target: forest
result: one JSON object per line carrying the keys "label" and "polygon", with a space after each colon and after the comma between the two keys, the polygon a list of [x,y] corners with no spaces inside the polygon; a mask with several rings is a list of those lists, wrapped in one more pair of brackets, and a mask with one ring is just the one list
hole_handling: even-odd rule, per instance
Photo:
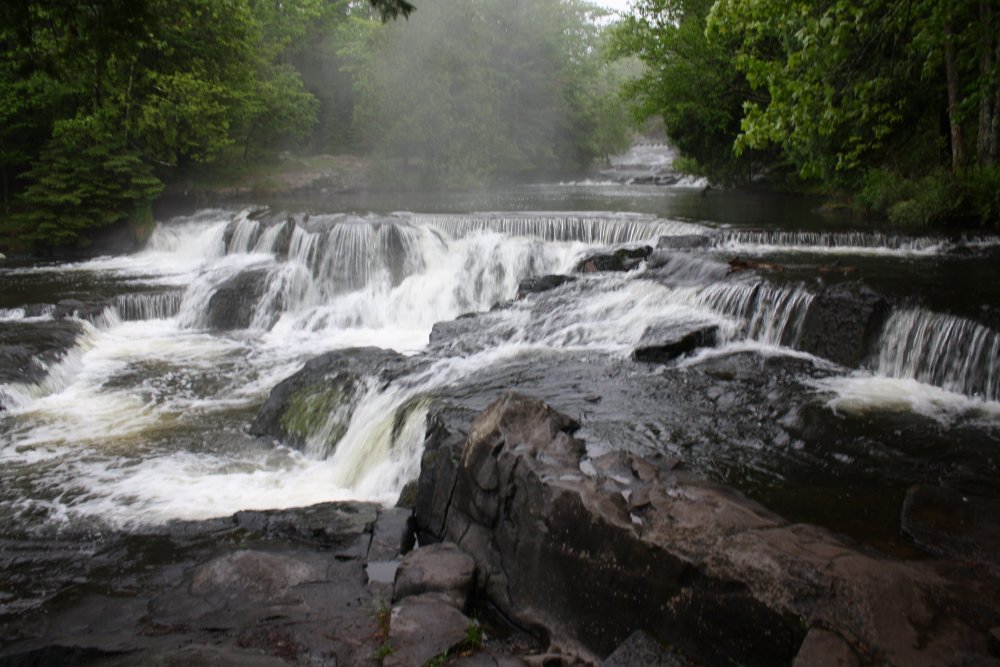
{"label": "forest", "polygon": [[763,181],[842,195],[852,206],[903,224],[996,224],[1000,218],[1000,168],[997,163],[1000,128],[1000,53],[996,3],[989,0],[905,0],[838,0],[783,2],[767,0],[637,0],[614,32],[613,52],[640,57],[646,67],[642,75],[627,84],[627,92],[639,117],[662,117],[668,135],[685,156],[685,168],[720,183],[745,184]]}
{"label": "forest", "polygon": [[85,243],[93,229],[121,223],[140,227],[151,222],[151,205],[167,185],[198,169],[270,159],[280,150],[306,154],[365,154],[378,159],[377,178],[396,187],[465,186],[582,169],[594,158],[626,147],[632,130],[617,88],[621,70],[602,59],[600,9],[581,0],[548,0],[513,4],[499,0],[471,0],[457,5],[440,0],[423,0],[417,8],[401,0],[97,0],[85,3],[24,0],[0,7],[0,113],[1,245],[15,250]]}
{"label": "forest", "polygon": [[996,9],[990,0],[935,1],[836,0],[784,3],[767,0],[635,0],[625,14],[615,17],[584,0],[409,2],[401,0],[95,0],[87,3],[21,0],[0,6],[0,195],[0,245],[13,251],[85,243],[92,229],[118,224],[149,225],[153,203],[169,183],[209,169],[272,159],[277,153],[366,155],[375,163],[372,179],[395,188],[464,187],[577,173],[627,146],[636,126],[656,118],[684,157],[677,166],[721,186],[776,187],[831,195],[851,208],[901,224],[990,225],[1000,220],[1000,64]]}

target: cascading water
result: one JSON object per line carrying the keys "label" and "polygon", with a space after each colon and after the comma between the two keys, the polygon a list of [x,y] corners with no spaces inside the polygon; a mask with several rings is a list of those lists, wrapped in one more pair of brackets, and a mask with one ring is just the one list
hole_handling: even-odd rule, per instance
{"label": "cascading water", "polygon": [[987,401],[1000,401],[1000,334],[975,322],[918,308],[896,310],[887,321],[880,342],[876,370],[880,375],[896,378],[913,379],[951,391]]}

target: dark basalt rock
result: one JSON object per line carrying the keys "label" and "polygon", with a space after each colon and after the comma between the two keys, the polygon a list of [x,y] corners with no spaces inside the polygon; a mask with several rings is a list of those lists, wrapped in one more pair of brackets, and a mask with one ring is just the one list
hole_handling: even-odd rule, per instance
{"label": "dark basalt rock", "polygon": [[630,249],[626,248],[620,249],[609,254],[598,254],[587,257],[578,263],[573,271],[582,273],[613,271],[621,272],[634,270],[640,267],[643,261],[651,254],[653,249],[647,245],[639,248]]}
{"label": "dark basalt rock", "polygon": [[560,275],[548,275],[544,276],[531,278],[520,283],[518,288],[517,299],[524,298],[527,294],[539,293],[551,290],[576,280],[576,279],[570,276]]}
{"label": "dark basalt rock", "polygon": [[209,300],[206,318],[207,327],[214,331],[227,331],[248,328],[253,321],[254,311],[266,288],[267,270],[256,270],[241,273],[222,283]]}
{"label": "dark basalt rock", "polygon": [[793,667],[860,667],[860,662],[857,656],[846,641],[834,633],[820,628],[813,628],[808,633],[793,663]]}
{"label": "dark basalt rock", "polygon": [[475,562],[472,557],[460,550],[456,545],[447,542],[425,546],[410,552],[403,560],[396,574],[393,596],[393,601],[398,601],[405,597],[431,592],[443,594],[459,610],[465,609],[472,587],[475,571]]}
{"label": "dark basalt rock", "polygon": [[942,487],[918,485],[909,489],[903,504],[901,521],[903,532],[923,548],[933,553],[970,561],[986,561],[1000,566],[1000,498],[980,496]]}
{"label": "dark basalt rock", "polygon": [[388,638],[393,652],[383,660],[383,667],[412,667],[422,665],[464,641],[470,620],[450,603],[446,595],[435,593],[427,593],[420,595],[407,597],[393,607]]}
{"label": "dark basalt rock", "polygon": [[643,334],[637,346],[633,352],[633,357],[637,362],[667,363],[703,347],[715,347],[718,343],[719,330],[717,326],[711,325],[694,328],[682,326],[649,327]]}
{"label": "dark basalt rock", "polygon": [[834,285],[815,297],[804,316],[798,348],[804,351],[851,368],[859,367],[876,340],[889,313],[890,305],[882,296],[859,282]]}
{"label": "dark basalt rock", "polygon": [[534,398],[506,393],[476,418],[465,436],[447,431],[448,415],[431,430],[433,458],[425,458],[416,515],[422,541],[451,540],[477,561],[477,589],[522,626],[545,629],[554,645],[596,663],[613,652],[630,634],[642,629],[699,664],[789,665],[799,652],[808,628],[825,628],[842,638],[850,651],[893,665],[940,665],[960,654],[983,655],[999,596],[995,580],[983,581],[959,567],[946,573],[931,563],[897,561],[861,549],[820,528],[790,523],[739,493],[667,463],[620,451],[584,462],[585,445],[572,436],[577,423]]}

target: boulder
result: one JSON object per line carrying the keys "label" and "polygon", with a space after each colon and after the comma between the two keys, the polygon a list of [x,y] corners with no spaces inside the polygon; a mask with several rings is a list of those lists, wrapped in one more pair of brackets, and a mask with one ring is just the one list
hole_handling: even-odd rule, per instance
{"label": "boulder", "polygon": [[383,661],[383,667],[412,667],[422,665],[462,643],[466,638],[470,620],[453,606],[446,595],[435,593],[426,593],[421,595],[407,597],[392,608],[388,641],[392,651]]}
{"label": "boulder", "polygon": [[404,598],[429,592],[442,593],[458,610],[464,610],[471,592],[475,573],[475,562],[472,557],[460,550],[456,545],[449,543],[440,543],[419,548],[406,555],[397,571],[393,596],[394,602]]}
{"label": "boulder", "polygon": [[626,248],[617,250],[612,253],[602,253],[589,256],[578,263],[574,270],[582,273],[613,271],[621,272],[634,270],[640,267],[642,263],[652,252],[652,248],[648,246],[630,249]]}
{"label": "boulder", "polygon": [[933,553],[968,561],[985,561],[1000,566],[1000,498],[976,495],[938,486],[917,485],[909,489],[903,504],[901,520],[903,532],[923,548]]}
{"label": "boulder", "polygon": [[219,284],[208,303],[205,323],[212,331],[228,331],[248,328],[253,321],[255,310],[265,291],[268,272],[264,270],[254,270],[241,273]]}
{"label": "boulder", "polygon": [[559,275],[546,275],[544,276],[531,278],[521,282],[518,288],[517,298],[520,299],[529,294],[545,292],[577,280],[571,276]]}
{"label": "boulder", "polygon": [[326,353],[307,362],[302,369],[284,380],[273,389],[251,425],[249,432],[253,435],[274,438],[289,446],[304,448],[310,436],[323,430],[323,442],[315,443],[317,455],[328,455],[346,431],[357,402],[368,389],[370,382],[383,386],[413,367],[413,361],[393,351],[376,348],[353,348]]}
{"label": "boulder", "polygon": [[53,321],[16,321],[10,327],[0,323],[0,384],[13,383],[36,383],[46,376],[49,367],[60,360],[75,344],[82,331],[80,323],[74,320],[61,319]]}
{"label": "boulder", "polygon": [[835,285],[828,288],[814,298],[803,319],[799,341],[797,345],[799,349],[850,368],[857,368],[867,356],[876,340],[889,313],[889,303],[880,295],[863,284],[855,282]]}
{"label": "boulder", "polygon": [[416,515],[422,541],[452,540],[477,561],[477,588],[504,613],[524,627],[541,628],[562,651],[598,663],[639,629],[699,664],[789,665],[800,651],[808,627],[823,627],[843,638],[853,653],[872,655],[889,665],[940,665],[961,654],[983,655],[999,598],[996,582],[958,568],[945,574],[931,563],[897,561],[859,548],[820,528],[789,523],[736,491],[669,464],[622,451],[587,460],[585,444],[574,437],[576,422],[537,399],[508,392],[477,416],[466,436],[432,430],[435,454],[420,476],[435,476],[436,490],[419,494]]}
{"label": "boulder", "polygon": [[717,346],[718,342],[719,328],[714,325],[692,327],[691,325],[667,325],[647,328],[633,352],[633,359],[642,362],[667,363],[681,356],[689,354],[700,348]]}

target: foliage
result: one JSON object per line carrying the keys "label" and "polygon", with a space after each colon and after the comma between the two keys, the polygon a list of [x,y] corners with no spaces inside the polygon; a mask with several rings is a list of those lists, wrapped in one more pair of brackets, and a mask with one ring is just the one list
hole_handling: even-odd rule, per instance
{"label": "foliage", "polygon": [[998,220],[987,188],[978,184],[991,181],[990,169],[997,164],[1000,129],[1000,51],[995,3],[961,0],[949,3],[925,0],[897,3],[884,0],[835,0],[780,2],[773,0],[637,0],[633,14],[614,33],[619,53],[636,54],[647,66],[647,72],[628,89],[638,116],[662,115],[668,133],[692,168],[721,181],[739,181],[741,159],[757,164],[746,173],[782,176],[790,169],[799,179],[859,192],[861,201],[892,199],[873,208],[897,220],[922,223],[971,218]]}

